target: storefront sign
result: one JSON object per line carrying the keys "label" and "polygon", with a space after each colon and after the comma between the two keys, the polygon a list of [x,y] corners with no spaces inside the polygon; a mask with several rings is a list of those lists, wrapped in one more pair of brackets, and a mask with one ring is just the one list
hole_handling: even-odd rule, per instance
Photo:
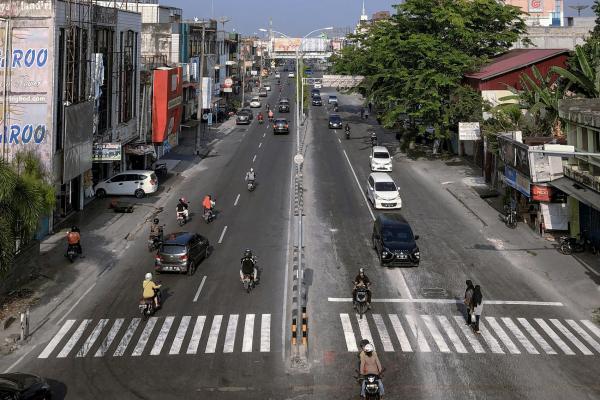
{"label": "storefront sign", "polygon": [[516,141],[509,137],[505,136],[498,136],[499,155],[502,161],[506,164],[514,168],[523,174],[529,177],[531,173],[529,162],[529,146]]}
{"label": "storefront sign", "polygon": [[520,192],[527,197],[531,197],[530,188],[530,183],[529,179],[514,169],[506,165],[505,167],[504,180],[507,184]]}
{"label": "storefront sign", "polygon": [[551,201],[552,193],[552,188],[548,186],[535,185],[531,185],[531,196],[532,200],[545,202],[549,202]]}
{"label": "storefront sign", "polygon": [[169,135],[179,131],[182,111],[182,82],[181,78],[182,70],[181,66],[174,68],[159,68],[154,70],[153,99],[154,103],[152,117],[152,141],[155,143],[162,143],[167,140]]}
{"label": "storefront sign", "polygon": [[203,77],[202,80],[202,109],[207,109],[211,107],[212,99],[212,79],[207,77]]}
{"label": "storefront sign", "polygon": [[459,122],[459,140],[464,141],[475,141],[481,139],[481,135],[479,122]]}
{"label": "storefront sign", "polygon": [[531,13],[541,13],[544,11],[544,7],[543,0],[528,0],[528,12]]}
{"label": "storefront sign", "polygon": [[232,92],[233,81],[231,78],[227,78],[224,80],[223,87],[223,92],[230,93]]}
{"label": "storefront sign", "polygon": [[98,143],[93,145],[92,152],[92,162],[104,162],[121,161],[122,157],[122,148],[121,144],[117,143]]}

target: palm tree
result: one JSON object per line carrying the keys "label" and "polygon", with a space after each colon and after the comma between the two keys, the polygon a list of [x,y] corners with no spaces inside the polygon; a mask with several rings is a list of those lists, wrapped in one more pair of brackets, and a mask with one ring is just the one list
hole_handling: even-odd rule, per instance
{"label": "palm tree", "polygon": [[50,185],[39,160],[33,152],[21,152],[16,154],[11,164],[0,160],[0,275],[8,270],[13,260],[15,255],[23,244],[31,239],[37,230],[41,217],[48,214],[53,208],[55,200],[54,188]]}
{"label": "palm tree", "polygon": [[556,66],[552,67],[550,71],[556,73],[565,78],[574,86],[573,90],[578,93],[588,98],[600,98],[600,43],[594,41],[591,45],[589,54],[587,54],[582,46],[577,46],[575,50],[575,55],[573,59],[574,69],[570,71],[564,68]]}

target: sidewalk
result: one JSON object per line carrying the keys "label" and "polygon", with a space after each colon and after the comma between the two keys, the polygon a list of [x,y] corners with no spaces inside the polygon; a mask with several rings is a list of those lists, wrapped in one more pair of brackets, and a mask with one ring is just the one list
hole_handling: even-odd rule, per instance
{"label": "sidewalk", "polygon": [[[19,314],[30,306],[30,331],[33,335],[47,321],[49,316],[70,297],[75,298],[80,288],[89,287],[88,283],[116,264],[120,254],[127,248],[137,233],[159,213],[173,189],[183,181],[182,173],[196,165],[208,156],[215,142],[232,132],[235,127],[235,119],[232,118],[206,132],[200,156],[195,155],[195,128],[184,128],[180,136],[179,145],[161,159],[167,163],[168,175],[161,180],[159,191],[155,194],[142,199],[131,197],[120,197],[119,201],[132,203],[134,207],[133,213],[117,213],[110,208],[111,198],[95,199],[82,210],[73,214],[52,234],[48,236],[41,242],[38,268],[32,275],[32,280],[22,287],[17,289],[11,299],[0,307],[0,356],[9,354],[18,348],[17,340],[20,332]],[[73,225],[78,226],[82,233],[83,258],[79,258],[72,264],[64,257],[66,232]]]}

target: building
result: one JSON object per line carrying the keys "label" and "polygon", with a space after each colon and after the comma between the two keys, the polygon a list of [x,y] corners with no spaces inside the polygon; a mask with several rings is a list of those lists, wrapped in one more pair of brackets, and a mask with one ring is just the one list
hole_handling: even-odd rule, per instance
{"label": "building", "polygon": [[390,12],[388,11],[378,11],[374,13],[373,14],[371,20],[372,21],[376,22],[377,21],[382,21],[390,19]]}
{"label": "building", "polygon": [[528,26],[560,26],[564,16],[564,1],[562,0],[509,0],[504,0],[503,3],[521,8],[524,14],[523,16]]}
{"label": "building", "polygon": [[[562,26],[529,26],[526,34],[513,44],[513,48],[559,49],[560,48],[574,50],[577,45],[582,45],[589,36],[595,25],[595,17],[566,17]],[[524,42],[526,38],[529,42]]]}
{"label": "building", "polygon": [[12,50],[10,64],[1,63],[1,79],[10,65],[10,73],[7,77],[9,90],[3,101],[5,112],[3,147],[9,160],[18,150],[33,150],[38,154],[44,167],[52,177],[57,193],[56,208],[52,216],[43,220],[40,235],[48,233],[73,211],[82,209],[93,197],[92,184],[126,168],[121,155],[122,145],[136,138],[139,71],[139,36],[141,29],[141,19],[138,13],[97,5],[93,0],[27,0],[12,3],[12,8],[0,8],[0,16],[8,27],[8,45]]}
{"label": "building", "polygon": [[568,202],[570,213],[569,226],[571,235],[575,236],[584,232],[596,243],[600,243],[600,101],[596,99],[568,99],[559,102],[559,115],[565,124],[564,130],[567,136],[567,144],[574,146],[576,152],[594,153],[598,155],[580,155],[569,158],[564,164],[564,177],[555,181],[551,182],[552,186],[568,195]]}

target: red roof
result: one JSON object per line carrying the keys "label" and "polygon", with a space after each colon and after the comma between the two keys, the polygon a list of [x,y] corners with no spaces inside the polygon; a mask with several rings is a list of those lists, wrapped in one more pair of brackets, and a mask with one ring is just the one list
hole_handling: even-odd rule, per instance
{"label": "red roof", "polygon": [[483,66],[479,71],[465,75],[464,77],[481,80],[485,80],[527,67],[548,59],[571,52],[567,49],[513,49],[495,58],[489,63]]}

